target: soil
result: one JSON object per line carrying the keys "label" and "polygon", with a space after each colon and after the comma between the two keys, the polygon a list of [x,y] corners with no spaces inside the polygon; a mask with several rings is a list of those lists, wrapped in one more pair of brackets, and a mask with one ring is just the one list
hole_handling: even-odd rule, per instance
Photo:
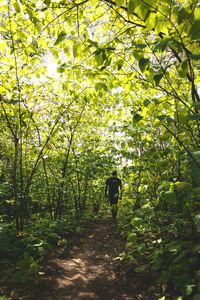
{"label": "soil", "polygon": [[141,274],[134,272],[134,266],[131,266],[129,262],[117,259],[121,253],[125,251],[125,241],[120,237],[111,221],[104,220],[91,225],[83,234],[73,237],[70,243],[67,247],[56,249],[43,263],[39,278],[33,282],[19,290],[13,292],[13,300],[90,300],[130,300],[134,299],[155,300],[159,299],[158,294],[156,296],[156,288],[151,285],[151,274]]}

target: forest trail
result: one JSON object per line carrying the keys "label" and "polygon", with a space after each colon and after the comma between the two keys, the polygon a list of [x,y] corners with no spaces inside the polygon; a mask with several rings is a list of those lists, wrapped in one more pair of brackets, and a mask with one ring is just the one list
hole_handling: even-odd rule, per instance
{"label": "forest trail", "polygon": [[44,273],[39,280],[27,288],[27,293],[24,289],[21,296],[15,299],[48,300],[101,300],[123,300],[140,299],[151,300],[158,299],[155,295],[155,291],[146,280],[136,273],[130,272],[130,267],[125,265],[115,258],[124,250],[124,241],[118,235],[111,221],[101,221],[90,226],[81,236],[74,238],[70,246],[55,253],[51,257],[46,260],[42,270]]}

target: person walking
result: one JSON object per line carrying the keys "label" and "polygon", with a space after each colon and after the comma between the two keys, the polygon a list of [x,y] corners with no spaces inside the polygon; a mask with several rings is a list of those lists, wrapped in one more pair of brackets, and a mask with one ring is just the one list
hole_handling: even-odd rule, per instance
{"label": "person walking", "polygon": [[106,180],[105,191],[105,197],[108,198],[111,206],[112,218],[113,222],[116,223],[117,212],[118,206],[117,208],[118,201],[122,196],[122,183],[121,179],[119,179],[117,175],[117,171],[116,170],[112,172],[112,176]]}

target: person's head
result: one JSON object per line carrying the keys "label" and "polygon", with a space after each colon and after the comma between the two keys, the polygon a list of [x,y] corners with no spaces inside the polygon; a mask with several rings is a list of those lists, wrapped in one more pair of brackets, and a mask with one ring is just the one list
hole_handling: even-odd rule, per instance
{"label": "person's head", "polygon": [[117,177],[117,171],[116,170],[112,172],[112,176]]}

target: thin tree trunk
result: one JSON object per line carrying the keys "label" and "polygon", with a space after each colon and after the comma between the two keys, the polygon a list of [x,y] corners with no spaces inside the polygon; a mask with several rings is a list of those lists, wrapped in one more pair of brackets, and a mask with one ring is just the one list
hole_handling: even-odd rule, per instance
{"label": "thin tree trunk", "polygon": [[42,158],[43,162],[43,166],[45,174],[47,189],[47,191],[48,205],[49,209],[50,219],[53,220],[52,208],[51,197],[49,187],[49,183],[48,176],[46,168],[46,163],[44,157]]}

